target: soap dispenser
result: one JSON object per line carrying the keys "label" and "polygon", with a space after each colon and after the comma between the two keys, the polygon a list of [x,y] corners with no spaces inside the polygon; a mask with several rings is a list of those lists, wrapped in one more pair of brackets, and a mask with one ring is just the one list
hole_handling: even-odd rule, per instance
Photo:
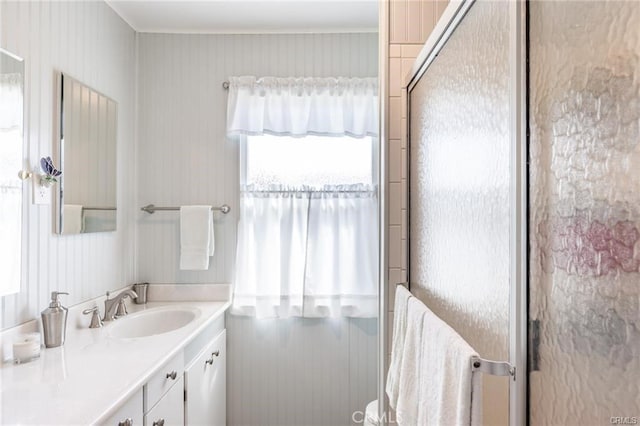
{"label": "soap dispenser", "polygon": [[67,317],[68,309],[62,306],[58,298],[59,295],[67,295],[69,293],[53,291],[51,294],[51,301],[49,307],[41,313],[45,346],[49,348],[57,347],[63,345],[65,340]]}

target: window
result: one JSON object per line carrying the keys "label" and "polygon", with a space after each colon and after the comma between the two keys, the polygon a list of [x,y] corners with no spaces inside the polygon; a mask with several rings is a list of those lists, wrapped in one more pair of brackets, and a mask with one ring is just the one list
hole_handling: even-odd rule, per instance
{"label": "window", "polygon": [[262,317],[333,317],[337,316],[372,317],[377,316],[378,248],[378,214],[375,136],[378,132],[377,79],[344,77],[328,78],[231,76],[227,106],[227,136],[241,144],[240,209],[232,313]]}
{"label": "window", "polygon": [[311,188],[321,188],[331,185],[342,185],[373,184],[372,138],[333,137],[309,136],[298,138],[265,135],[261,136],[248,136],[246,143],[246,167],[245,184],[263,188],[276,185],[292,188],[302,185]]}
{"label": "window", "polygon": [[334,317],[338,316],[373,317],[377,315],[377,195],[374,183],[374,138],[309,136],[298,138],[262,135],[246,137],[242,149],[241,203],[233,313],[260,317]]}

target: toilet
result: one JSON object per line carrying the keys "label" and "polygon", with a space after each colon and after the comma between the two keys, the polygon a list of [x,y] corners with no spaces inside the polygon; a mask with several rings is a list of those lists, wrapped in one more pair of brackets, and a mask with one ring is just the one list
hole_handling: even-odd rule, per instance
{"label": "toilet", "polygon": [[379,426],[380,422],[378,416],[378,400],[374,400],[367,404],[365,411],[364,422],[364,426]]}

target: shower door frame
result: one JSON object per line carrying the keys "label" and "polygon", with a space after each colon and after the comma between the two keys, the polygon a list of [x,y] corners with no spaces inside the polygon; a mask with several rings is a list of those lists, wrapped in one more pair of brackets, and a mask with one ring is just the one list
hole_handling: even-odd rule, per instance
{"label": "shower door frame", "polygon": [[[510,382],[509,391],[509,426],[528,425],[527,351],[528,347],[527,333],[528,329],[528,186],[527,91],[527,0],[509,0],[509,75],[510,183],[510,203],[511,207],[510,228],[509,345],[509,363],[516,368],[516,374]],[[411,94],[412,90],[454,32],[476,0],[450,0],[442,16],[417,57],[408,79],[406,100],[407,114],[406,130],[407,140],[406,160],[407,168],[407,229],[411,229],[410,218],[410,194]],[[407,232],[406,248],[407,252],[407,279],[410,286],[410,232]],[[388,412],[386,406],[380,411]]]}

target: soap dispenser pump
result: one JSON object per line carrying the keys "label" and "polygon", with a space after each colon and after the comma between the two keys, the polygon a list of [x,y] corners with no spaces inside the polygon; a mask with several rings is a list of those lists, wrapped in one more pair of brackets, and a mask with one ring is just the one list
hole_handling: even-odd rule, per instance
{"label": "soap dispenser pump", "polygon": [[51,301],[48,308],[41,313],[45,346],[49,348],[57,347],[63,345],[65,340],[67,317],[68,309],[61,305],[58,296],[61,295],[67,295],[70,293],[54,291],[51,294]]}

